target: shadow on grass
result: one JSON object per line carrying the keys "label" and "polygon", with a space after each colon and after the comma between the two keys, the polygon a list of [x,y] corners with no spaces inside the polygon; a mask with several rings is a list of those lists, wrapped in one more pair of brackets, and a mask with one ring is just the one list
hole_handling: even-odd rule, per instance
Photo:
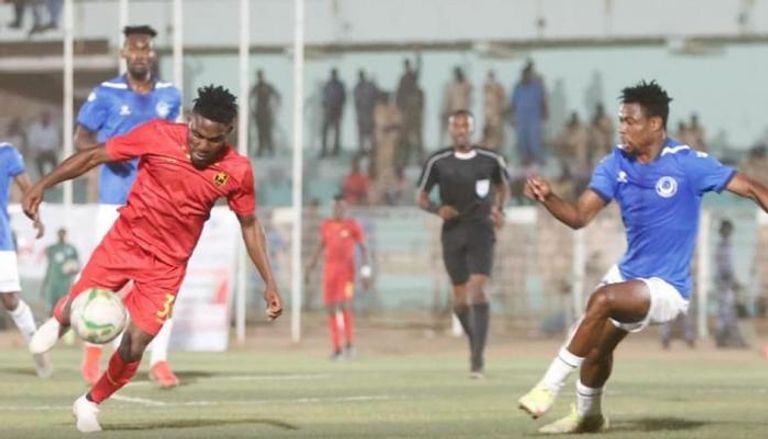
{"label": "shadow on grass", "polygon": [[207,427],[236,425],[249,424],[259,424],[279,428],[285,430],[299,430],[298,426],[282,421],[274,419],[253,418],[249,419],[206,419],[169,420],[139,423],[112,423],[103,426],[104,430],[109,431],[136,431],[162,429],[177,429]]}
{"label": "shadow on grass", "polygon": [[0,374],[22,375],[27,376],[36,376],[36,372],[32,366],[28,367],[4,367],[0,368]]}
{"label": "shadow on grass", "polygon": [[693,430],[704,426],[710,424],[709,422],[670,417],[664,417],[650,418],[646,418],[623,420],[618,422],[612,423],[609,432],[648,432]]}

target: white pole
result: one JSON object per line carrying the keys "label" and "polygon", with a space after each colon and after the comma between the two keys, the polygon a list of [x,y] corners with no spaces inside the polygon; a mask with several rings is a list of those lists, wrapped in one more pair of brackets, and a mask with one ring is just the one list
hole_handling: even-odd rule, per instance
{"label": "white pole", "polygon": [[173,63],[173,84],[180,89],[183,89],[183,19],[182,0],[173,0],[173,30],[173,47],[172,51]]}
{"label": "white pole", "polygon": [[[68,157],[73,154],[74,146],[74,110],[73,105],[74,83],[74,55],[73,51],[74,41],[74,9],[73,0],[65,0],[64,7],[64,31],[63,48],[64,56],[63,89],[63,151],[64,157]],[[63,192],[63,199],[64,205],[68,207],[72,205],[73,201],[73,184],[72,180],[68,180],[64,183]]]}
{"label": "white pole", "polygon": [[586,265],[585,232],[583,228],[574,231],[573,236],[573,252],[572,281],[573,314],[568,315],[574,319],[567,322],[568,328],[577,319],[580,317],[584,309],[584,281]]}
{"label": "white pole", "polygon": [[[238,120],[238,149],[241,155],[248,156],[249,103],[249,59],[250,37],[250,0],[240,0],[240,27],[239,50],[239,80],[240,100]],[[238,264],[238,278],[236,296],[236,336],[239,344],[244,344],[246,333],[246,253],[241,245]]]}
{"label": "white pole", "polygon": [[710,275],[710,259],[709,242],[711,219],[711,212],[708,210],[703,210],[701,215],[699,229],[697,247],[697,264],[698,268],[697,272],[696,293],[698,297],[697,306],[697,329],[698,337],[703,339],[709,337],[707,321],[707,306]]}
{"label": "white pole", "polygon": [[[123,29],[129,24],[129,5],[128,0],[119,0],[118,8],[119,30],[120,30],[119,47],[123,46],[125,37],[123,33]],[[127,69],[127,66],[124,59],[120,56],[119,68],[119,72],[121,75],[126,73]]]}
{"label": "white pole", "polygon": [[303,158],[303,108],[304,92],[303,88],[304,52],[304,0],[294,0],[295,13],[294,20],[294,51],[293,56],[294,72],[293,117],[293,167],[292,171],[293,185],[292,197],[293,205],[292,255],[291,278],[291,334],[293,342],[298,342],[301,337],[302,269],[301,265],[302,243],[302,212],[303,196],[302,192],[303,184],[302,166]]}

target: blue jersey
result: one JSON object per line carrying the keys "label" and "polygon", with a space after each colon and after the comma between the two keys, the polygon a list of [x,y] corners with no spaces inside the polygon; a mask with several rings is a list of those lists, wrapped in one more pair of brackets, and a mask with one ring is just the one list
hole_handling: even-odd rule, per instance
{"label": "blue jersey", "polygon": [[13,243],[8,210],[8,204],[10,193],[10,189],[14,178],[25,171],[24,163],[20,154],[13,145],[4,142],[0,144],[0,251],[13,251],[14,247]]}
{"label": "blue jersey", "polygon": [[[157,118],[173,121],[178,117],[180,111],[181,97],[179,90],[170,83],[156,81],[153,90],[146,94],[135,93],[130,87],[126,76],[120,76],[95,87],[78,113],[77,123],[87,129],[97,133],[97,140],[101,143],[115,136],[125,134],[137,126]],[[99,183],[99,202],[103,204],[125,204],[127,196],[136,177],[138,160],[134,160],[117,164],[106,164],[101,167]]]}
{"label": "blue jersey", "polygon": [[736,173],[734,169],[724,166],[716,159],[702,152],[698,152],[672,139],[667,139],[659,156],[652,163],[642,164],[618,146],[599,163],[593,173],[589,188],[600,196],[606,203],[614,198],[619,205],[627,236],[627,251],[619,264],[619,271],[625,279],[659,277],[675,287],[685,299],[689,298],[691,286],[690,264],[694,249],[700,214],[700,205],[703,194],[709,191],[721,192]]}

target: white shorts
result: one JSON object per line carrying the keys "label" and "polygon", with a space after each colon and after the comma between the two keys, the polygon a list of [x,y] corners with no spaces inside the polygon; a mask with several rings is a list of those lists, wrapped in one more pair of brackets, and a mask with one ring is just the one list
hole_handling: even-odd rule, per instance
{"label": "white shorts", "polygon": [[[683,298],[676,288],[662,279],[657,277],[649,278],[636,278],[646,284],[650,292],[650,305],[648,314],[639,322],[625,323],[610,319],[615,326],[629,332],[638,332],[642,330],[650,324],[662,324],[674,320],[678,315],[687,313],[689,305],[689,301]],[[613,265],[603,278],[598,287],[626,281],[619,272],[618,265]]]}
{"label": "white shorts", "polygon": [[0,292],[4,293],[15,292],[20,292],[21,290],[16,251],[0,251]]}

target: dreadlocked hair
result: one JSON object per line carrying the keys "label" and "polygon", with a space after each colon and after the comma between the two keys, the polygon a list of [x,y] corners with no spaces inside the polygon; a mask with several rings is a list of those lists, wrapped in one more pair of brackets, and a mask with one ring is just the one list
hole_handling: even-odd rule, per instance
{"label": "dreadlocked hair", "polygon": [[197,89],[198,96],[194,101],[193,112],[213,121],[225,124],[232,124],[237,115],[238,107],[235,96],[226,89],[221,86],[211,85],[205,86]]}
{"label": "dreadlocked hair", "polygon": [[647,82],[643,80],[633,86],[624,88],[619,97],[620,102],[624,104],[637,103],[642,107],[646,117],[661,117],[664,128],[666,129],[669,112],[669,104],[672,100],[664,89],[654,80]]}

